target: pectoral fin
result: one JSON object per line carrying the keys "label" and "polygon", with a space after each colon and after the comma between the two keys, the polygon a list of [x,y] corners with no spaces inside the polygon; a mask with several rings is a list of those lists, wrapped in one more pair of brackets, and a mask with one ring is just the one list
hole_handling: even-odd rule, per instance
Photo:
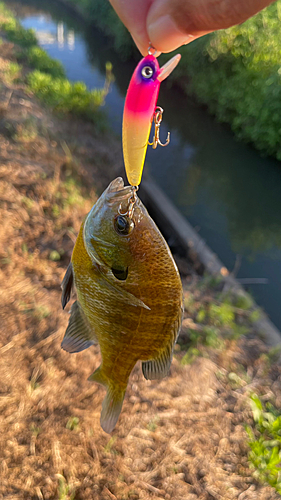
{"label": "pectoral fin", "polygon": [[108,275],[101,273],[103,277],[108,288],[110,288],[125,302],[133,306],[137,307],[141,307],[145,309],[150,310],[150,306],[149,308],[141,299],[139,299],[129,292],[125,290],[126,289],[120,287],[116,284],[112,282],[112,278]]}
{"label": "pectoral fin", "polygon": [[98,343],[92,328],[80,305],[79,305],[78,301],[75,301],[71,308],[71,313],[68,325],[61,346],[66,352],[72,353],[79,352],[86,349],[92,345],[94,345]]}
{"label": "pectoral fin", "polygon": [[73,271],[72,264],[71,261],[69,265],[66,272],[61,285],[62,290],[62,294],[61,298],[62,308],[64,309],[70,298],[71,292],[73,285]]}

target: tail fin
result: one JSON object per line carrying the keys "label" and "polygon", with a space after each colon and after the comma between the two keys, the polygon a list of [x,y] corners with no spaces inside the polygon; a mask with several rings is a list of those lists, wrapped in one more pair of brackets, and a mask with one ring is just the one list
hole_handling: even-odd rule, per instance
{"label": "tail fin", "polygon": [[101,418],[100,421],[102,429],[107,433],[111,433],[115,427],[119,417],[122,407],[126,389],[121,389],[118,384],[114,384],[110,381],[107,378],[103,373],[100,366],[88,379],[89,380],[94,381],[106,387],[107,391],[105,398],[102,404]]}

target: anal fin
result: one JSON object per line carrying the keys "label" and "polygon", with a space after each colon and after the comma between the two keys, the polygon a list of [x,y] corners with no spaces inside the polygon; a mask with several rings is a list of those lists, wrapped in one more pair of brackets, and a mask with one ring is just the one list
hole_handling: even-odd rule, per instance
{"label": "anal fin", "polygon": [[63,340],[61,344],[61,348],[70,353],[79,352],[86,349],[92,345],[94,345],[98,343],[97,339],[93,330],[91,326],[78,301],[75,301],[71,308],[71,313],[69,321]]}
{"label": "anal fin", "polygon": [[102,429],[107,433],[111,433],[114,429],[118,420],[121,411],[126,390],[119,387],[117,382],[114,384],[105,377],[100,366],[89,378],[88,380],[94,381],[106,387],[107,392],[102,404],[102,408],[100,421]]}

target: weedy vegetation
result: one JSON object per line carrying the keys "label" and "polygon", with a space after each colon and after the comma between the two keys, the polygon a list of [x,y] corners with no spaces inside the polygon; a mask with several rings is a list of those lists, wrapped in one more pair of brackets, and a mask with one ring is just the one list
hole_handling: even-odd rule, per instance
{"label": "weedy vegetation", "polygon": [[[100,118],[100,123],[103,118],[103,124],[105,123],[102,115],[98,113],[99,109],[103,104],[108,91],[108,84],[102,89],[97,89],[88,91],[86,85],[82,82],[71,83],[67,79],[59,78],[55,78],[49,74],[44,73],[41,71],[36,70],[28,75],[27,80],[29,87],[40,99],[54,110],[62,112],[68,112],[82,117],[95,122]],[[110,79],[110,69],[108,72],[108,82]]]}
{"label": "weedy vegetation", "polygon": [[79,429],[79,418],[77,417],[72,417],[67,421],[66,428],[72,431],[78,431]]}
{"label": "weedy vegetation", "polygon": [[9,10],[8,10],[3,2],[1,2],[0,7],[0,13],[2,19],[0,25],[1,29],[6,33],[10,41],[24,48],[30,48],[33,46],[37,45],[37,40],[34,31],[31,29],[26,29],[22,27],[18,21],[14,18]]}
{"label": "weedy vegetation", "polygon": [[5,71],[5,79],[6,83],[10,84],[17,80],[19,77],[21,73],[21,67],[18,63],[14,62],[8,62]]}
{"label": "weedy vegetation", "polygon": [[[101,130],[106,127],[106,121],[103,113],[101,113],[100,108],[104,103],[105,98],[109,91],[111,82],[113,81],[112,68],[111,64],[107,62],[106,69],[106,80],[103,88],[95,89],[89,91],[83,82],[72,83],[66,79],[64,70],[61,63],[53,59],[42,49],[38,45],[37,39],[34,31],[30,29],[25,30],[1,1],[0,4],[0,28],[5,34],[8,39],[20,47],[17,51],[16,55],[19,62],[28,64],[32,68],[36,69],[28,73],[26,77],[26,82],[30,90],[47,105],[57,112],[68,113],[79,116],[93,122]],[[10,63],[8,77],[12,81],[20,75],[20,66],[15,63]]]}
{"label": "weedy vegetation", "polygon": [[249,438],[249,445],[251,449],[249,455],[249,459],[254,470],[254,476],[263,483],[267,483],[274,487],[279,494],[281,494],[281,411],[276,409],[271,403],[266,403],[265,407],[256,393],[251,396],[251,404],[254,422],[254,428],[247,426],[246,428]]}
{"label": "weedy vegetation", "polygon": [[221,279],[215,279],[209,276],[205,276],[191,285],[190,290],[186,292],[184,301],[185,309],[189,318],[183,321],[183,328],[185,333],[179,341],[182,347],[182,351],[186,351],[180,361],[183,365],[192,363],[197,356],[207,356],[207,352],[206,348],[210,348],[220,351],[224,349],[232,342],[249,333],[253,325],[260,318],[260,313],[258,309],[253,308],[253,302],[250,296],[232,293],[223,291],[224,286]]}
{"label": "weedy vegetation", "polygon": [[18,54],[18,59],[28,64],[30,67],[35,68],[42,73],[46,73],[54,78],[60,78],[65,79],[65,72],[62,63],[59,61],[55,60],[48,55],[45,50],[34,44],[32,46]]}
{"label": "weedy vegetation", "polygon": [[69,484],[65,478],[62,474],[57,474],[58,484],[59,482],[58,491],[58,500],[75,500],[75,489],[73,485]]}
{"label": "weedy vegetation", "polygon": [[280,47],[279,42],[281,31],[280,25],[281,13],[281,0],[274,3],[243,24],[226,30],[217,32],[197,40],[183,51],[183,64],[179,65],[178,78],[187,74],[189,78],[186,88],[187,92],[196,94],[200,102],[206,104],[219,121],[229,123],[235,134],[241,139],[253,143],[256,148],[281,160],[281,132],[279,127],[281,116],[281,97]]}

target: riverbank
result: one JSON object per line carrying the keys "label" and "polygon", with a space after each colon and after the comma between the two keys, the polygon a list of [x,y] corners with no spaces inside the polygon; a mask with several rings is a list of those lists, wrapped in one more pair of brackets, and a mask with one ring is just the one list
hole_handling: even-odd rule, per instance
{"label": "riverbank", "polygon": [[[2,419],[0,440],[1,474],[0,494],[4,498],[75,499],[170,499],[201,500],[238,498],[272,500],[280,497],[272,487],[258,483],[257,478],[265,479],[278,488],[270,460],[276,459],[276,444],[264,445],[269,436],[254,422],[250,404],[253,391],[264,401],[280,407],[280,366],[273,362],[276,356],[255,334],[251,305],[223,292],[223,284],[211,277],[203,277],[186,261],[183,281],[186,311],[179,344],[176,348],[170,377],[160,382],[145,382],[138,364],[132,374],[119,424],[110,439],[100,428],[99,419],[104,390],[86,380],[100,360],[97,348],[69,356],[59,348],[68,320],[67,314],[60,309],[60,285],[82,220],[102,190],[123,168],[119,143],[109,135],[99,133],[94,124],[68,115],[55,116],[37,99],[24,82],[29,69],[26,65],[14,72],[19,48],[2,37],[0,67],[2,84],[0,90],[1,114],[0,142],[1,146],[1,246],[0,293],[2,301],[1,325],[0,369],[2,385],[0,402]],[[244,423],[253,431],[252,442],[259,438],[260,451],[254,451],[252,458],[259,470],[254,478],[248,459],[249,449]],[[267,413],[274,416],[273,408],[267,407]],[[264,455],[269,467],[264,468]]]}
{"label": "riverbank", "polygon": [[[210,112],[215,115],[218,121],[230,124],[232,130],[238,138],[250,143],[257,149],[268,155],[281,159],[281,134],[279,125],[281,118],[280,95],[279,47],[280,29],[280,12],[281,0],[278,0],[246,22],[238,26],[207,35],[178,50],[182,57],[181,62],[169,78],[182,88],[186,94],[195,97],[201,103],[207,105]],[[108,3],[101,0],[63,0],[63,3],[77,8],[87,23],[92,22],[107,35],[112,38],[115,49],[124,60],[134,57],[139,59],[133,42],[130,35]],[[161,60],[167,60],[170,56],[164,55]],[[62,0],[54,0],[58,3]]]}

